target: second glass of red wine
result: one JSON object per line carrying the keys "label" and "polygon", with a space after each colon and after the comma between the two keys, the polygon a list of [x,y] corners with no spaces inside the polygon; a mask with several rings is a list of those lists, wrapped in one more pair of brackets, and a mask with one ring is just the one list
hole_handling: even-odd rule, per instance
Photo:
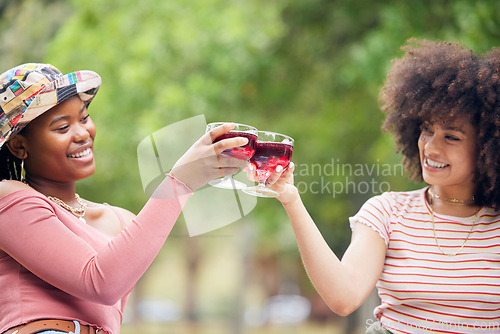
{"label": "second glass of red wine", "polygon": [[258,179],[258,186],[243,188],[243,192],[254,196],[263,197],[275,197],[279,196],[279,193],[270,189],[265,186],[266,181],[272,173],[276,170],[277,166],[281,166],[284,170],[289,165],[293,151],[293,146],[294,140],[289,136],[273,132],[265,131],[258,131],[258,139],[255,146],[255,152],[249,162],[254,165]]}
{"label": "second glass of red wine", "polygon": [[[230,131],[218,137],[214,141],[214,143],[227,138],[240,137],[244,137],[248,138],[248,142],[246,145],[226,150],[221,153],[221,156],[231,157],[241,159],[247,160],[251,158],[255,151],[255,144],[257,140],[257,136],[258,130],[254,127],[248,125],[236,123],[234,128]],[[231,175],[210,181],[209,184],[215,187],[226,189],[242,189],[248,186],[244,183],[233,179]],[[216,122],[207,124],[206,132],[208,132],[215,128],[224,124],[224,122]]]}

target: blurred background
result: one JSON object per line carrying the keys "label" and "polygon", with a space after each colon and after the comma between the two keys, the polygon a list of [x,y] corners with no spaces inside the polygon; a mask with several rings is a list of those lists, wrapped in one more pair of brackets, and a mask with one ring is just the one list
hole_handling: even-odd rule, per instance
{"label": "blurred background", "polygon": [[[250,124],[260,129],[282,132],[295,138],[293,160],[297,166],[295,180],[307,207],[332,249],[341,257],[350,239],[348,220],[368,198],[384,191],[417,189],[423,185],[408,182],[390,136],[380,131],[384,116],[379,108],[378,93],[393,57],[401,56],[400,46],[410,37],[460,42],[480,53],[500,44],[500,2],[496,0],[143,0],[0,0],[0,73],[23,62],[49,62],[65,73],[81,69],[92,69],[102,76],[103,84],[89,111],[98,129],[96,145],[97,174],[78,184],[78,192],[86,198],[125,207],[137,213],[147,199],[142,188],[137,161],[137,146],[142,139],[165,126],[193,116],[204,115],[207,121],[229,121]],[[250,214],[228,226],[197,237],[189,237],[181,217],[158,257],[133,292],[126,310],[122,333],[282,334],[363,333],[377,303],[376,292],[358,311],[343,319],[330,312],[315,292],[304,272],[290,225],[280,204],[274,199],[259,199],[256,207]]]}

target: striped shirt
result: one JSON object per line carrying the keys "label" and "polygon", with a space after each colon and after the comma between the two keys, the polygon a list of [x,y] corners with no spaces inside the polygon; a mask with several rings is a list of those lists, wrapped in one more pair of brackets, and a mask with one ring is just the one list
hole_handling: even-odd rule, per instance
{"label": "striped shirt", "polygon": [[[431,208],[425,199],[425,189],[408,192],[390,192],[374,197],[367,201],[356,215],[350,218],[351,227],[355,222],[369,225],[384,239],[387,249],[385,264],[377,285],[381,303],[374,311],[375,315],[386,328],[395,333],[500,333],[500,213],[488,208],[482,208],[477,214],[472,232],[463,249],[455,256],[446,256],[440,250],[434,237]],[[443,251],[452,254],[458,251],[469,233],[475,217],[456,217],[434,214],[436,236]]]}

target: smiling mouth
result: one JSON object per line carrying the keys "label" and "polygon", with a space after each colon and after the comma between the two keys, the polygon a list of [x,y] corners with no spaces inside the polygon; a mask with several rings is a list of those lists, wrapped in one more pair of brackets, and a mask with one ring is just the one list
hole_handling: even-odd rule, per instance
{"label": "smiling mouth", "polygon": [[67,155],[67,157],[72,158],[79,158],[84,157],[90,155],[92,151],[91,148],[89,148],[85,150],[76,154]]}
{"label": "smiling mouth", "polygon": [[435,161],[432,160],[428,158],[425,158],[425,161],[428,166],[434,168],[444,168],[448,166],[450,165],[448,164],[442,163]]}

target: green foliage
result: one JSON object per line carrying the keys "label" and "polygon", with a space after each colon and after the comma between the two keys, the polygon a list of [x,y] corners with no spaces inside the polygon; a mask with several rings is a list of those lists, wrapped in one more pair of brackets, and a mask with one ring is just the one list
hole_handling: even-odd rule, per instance
{"label": "green foliage", "polygon": [[47,44],[57,31],[63,22],[66,15],[69,15],[70,10],[63,0],[28,0],[20,1],[0,0],[0,74],[8,69],[23,63],[32,62],[42,62],[44,58]]}

